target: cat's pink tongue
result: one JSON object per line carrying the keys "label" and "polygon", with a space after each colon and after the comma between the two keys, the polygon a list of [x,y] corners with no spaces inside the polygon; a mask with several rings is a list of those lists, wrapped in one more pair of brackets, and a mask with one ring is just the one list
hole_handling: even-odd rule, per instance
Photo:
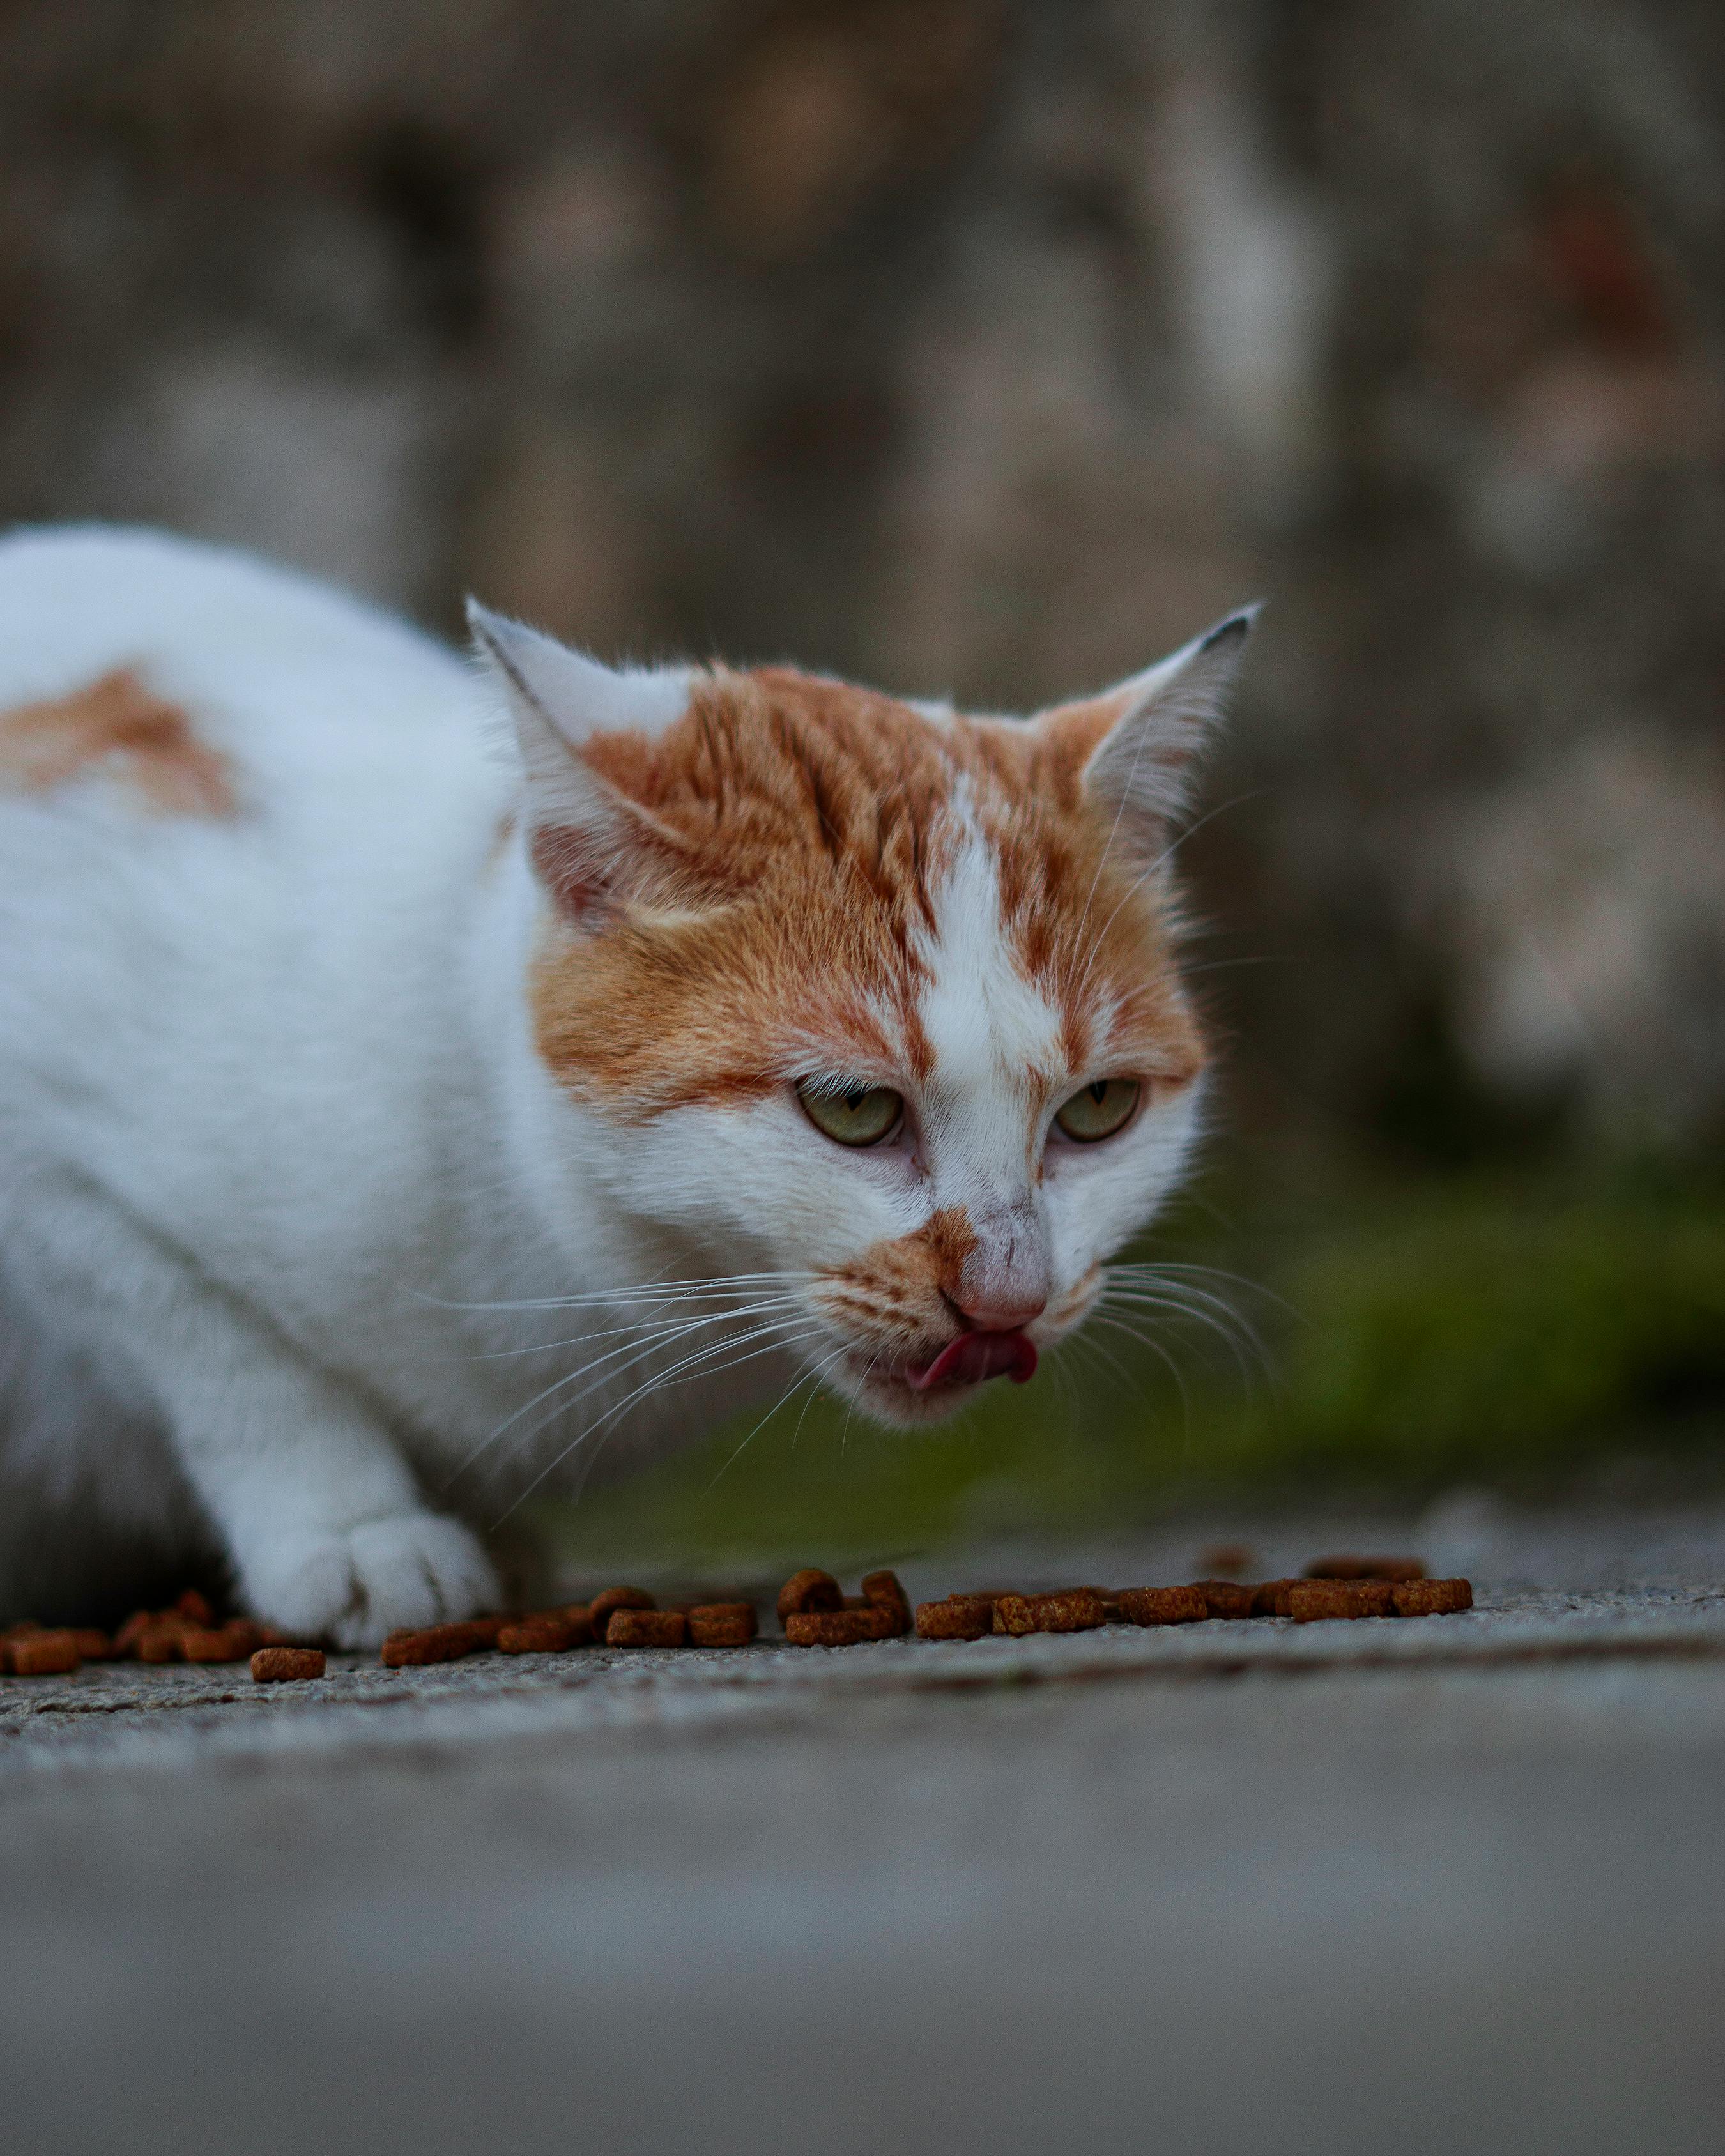
{"label": "cat's pink tongue", "polygon": [[954,1338],[926,1368],[911,1368],[905,1373],[909,1384],[919,1390],[948,1385],[968,1384],[1004,1375],[1022,1384],[1034,1374],[1038,1360],[1036,1347],[1022,1330],[1001,1332],[968,1331]]}

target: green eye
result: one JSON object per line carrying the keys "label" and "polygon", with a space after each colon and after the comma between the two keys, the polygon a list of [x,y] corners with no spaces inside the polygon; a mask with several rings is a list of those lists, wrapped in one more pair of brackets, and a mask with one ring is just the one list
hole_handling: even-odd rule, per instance
{"label": "green eye", "polygon": [[853,1085],[834,1090],[805,1081],[796,1088],[799,1101],[810,1121],[825,1135],[843,1146],[864,1148],[880,1143],[897,1129],[903,1111],[902,1096],[889,1087]]}
{"label": "green eye", "polygon": [[1113,1135],[1127,1123],[1137,1105],[1140,1091],[1139,1082],[1131,1079],[1100,1080],[1081,1089],[1065,1101],[1056,1114],[1055,1124],[1069,1137],[1079,1142],[1094,1142]]}

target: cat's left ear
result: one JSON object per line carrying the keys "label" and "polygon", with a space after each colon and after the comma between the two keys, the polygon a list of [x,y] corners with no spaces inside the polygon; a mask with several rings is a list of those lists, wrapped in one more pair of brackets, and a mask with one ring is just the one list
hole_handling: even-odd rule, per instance
{"label": "cat's left ear", "polygon": [[1044,732],[1056,755],[1077,765],[1084,793],[1127,842],[1147,856],[1166,847],[1168,829],[1186,812],[1201,757],[1217,732],[1260,605],[1255,604],[1231,614],[1155,665],[1095,697],[1044,711],[1031,722]]}
{"label": "cat's left ear", "polygon": [[682,849],[675,834],[593,769],[583,752],[594,735],[620,732],[655,738],[682,716],[688,706],[691,679],[686,669],[614,670],[469,599],[467,612],[476,650],[503,690],[521,754],[532,857],[542,877],[572,912],[584,915],[638,896],[656,876],[679,865]]}

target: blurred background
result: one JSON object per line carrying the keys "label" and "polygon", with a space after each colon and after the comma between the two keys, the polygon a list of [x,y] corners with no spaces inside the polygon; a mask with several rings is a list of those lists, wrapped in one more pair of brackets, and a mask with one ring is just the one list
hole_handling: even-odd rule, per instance
{"label": "blurred background", "polygon": [[1245,598],[1269,601],[1234,732],[1184,854],[1202,922],[1190,968],[1225,1046],[1214,1144],[1194,1194],[1146,1245],[1198,1315],[1144,1307],[1133,1332],[1098,1331],[1024,1393],[999,1387],[954,1433],[888,1439],[804,1399],[557,1522],[570,1547],[691,1558],[795,1547],[804,1558],[1291,1491],[1581,1486],[1618,1496],[1719,1474],[1725,1400],[1725,10],[1689,0],[15,0],[0,9],[0,516],[141,519],[260,548],[452,630],[467,588],[603,653],[793,660],[908,692],[1019,710],[1134,670]]}

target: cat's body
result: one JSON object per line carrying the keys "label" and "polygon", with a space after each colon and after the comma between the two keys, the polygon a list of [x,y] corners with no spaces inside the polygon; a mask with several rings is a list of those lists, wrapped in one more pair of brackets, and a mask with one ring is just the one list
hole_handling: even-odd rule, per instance
{"label": "cat's body", "polygon": [[[609,1471],[820,1369],[877,1413],[906,1420],[1053,1340],[1089,1306],[1098,1262],[1142,1223],[1174,1179],[1191,1138],[1202,1052],[1168,957],[1161,873],[1134,888],[1173,780],[1219,696],[1236,634],[1182,654],[1157,742],[1088,801],[1149,691],[1055,715],[1031,767],[1004,721],[978,726],[793,675],[611,674],[488,617],[479,626],[495,677],[360,604],[238,556],[149,535],[82,530],[0,542],[0,1613],[107,1599],[121,1553],[213,1551],[260,1614],[350,1641],[488,1603],[496,1589],[480,1544],[444,1507],[492,1519],[540,1475]],[[1049,1127],[1064,1095],[1117,1063],[1146,1094],[1118,1137],[1070,1145]],[[814,1127],[844,1086],[904,1100],[898,1129],[861,1147]],[[1019,832],[1013,789],[1064,795]],[[515,767],[495,717],[507,700],[519,730]]]}

